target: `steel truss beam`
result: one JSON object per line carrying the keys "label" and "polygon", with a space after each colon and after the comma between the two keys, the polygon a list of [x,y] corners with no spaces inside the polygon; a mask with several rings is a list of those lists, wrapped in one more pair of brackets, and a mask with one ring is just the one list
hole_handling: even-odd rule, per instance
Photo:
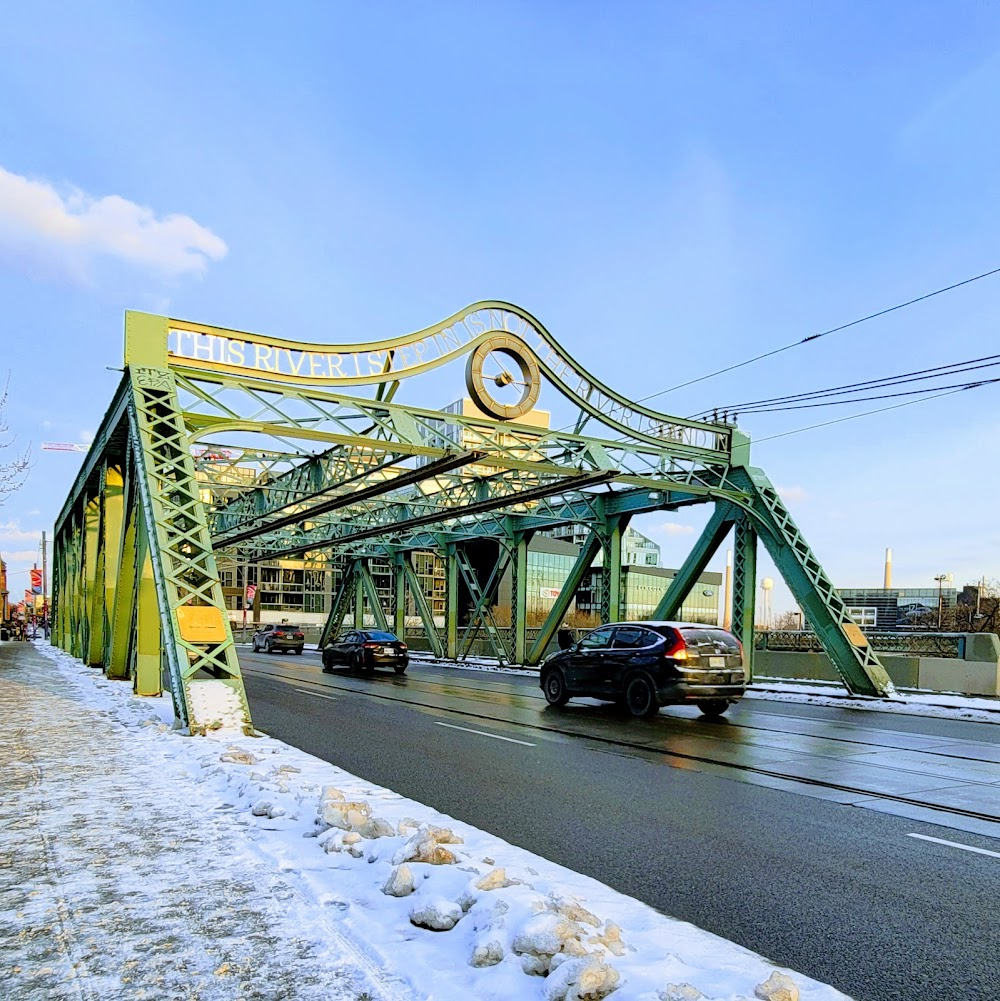
{"label": "steel truss beam", "polygon": [[137,367],[126,373],[56,524],[56,543],[59,561],[56,635],[68,651],[115,677],[131,677],[139,694],[158,694],[161,689],[161,665],[167,668],[177,719],[193,733],[211,727],[222,714],[251,730],[250,717],[208,533],[188,438],[181,420],[171,371]]}
{"label": "steel truss beam", "polygon": [[[341,479],[337,486],[354,488],[332,497],[328,496],[334,486],[321,488],[304,498],[275,507],[271,513],[258,513],[237,529],[222,532],[213,538],[216,546],[223,547],[285,527],[315,520],[322,515],[350,505],[356,505],[384,494],[443,474],[483,458],[483,452],[461,452],[430,462],[427,466],[398,472],[366,486],[354,487],[356,483],[369,477],[372,469]],[[378,473],[385,473],[397,459],[378,465]],[[272,491],[267,496],[270,501],[275,496]]]}
{"label": "steel truss beam", "polygon": [[850,690],[858,694],[873,696],[895,695],[895,689],[887,673],[859,627],[852,621],[843,602],[795,524],[777,491],[761,469],[748,466],[734,471],[734,480],[750,494],[749,512],[753,517],[753,527],[821,641],[826,651]]}
{"label": "steel truss beam", "polygon": [[511,562],[511,552],[500,543],[501,555],[495,564],[485,585],[480,585],[476,571],[463,547],[456,547],[456,556],[458,568],[464,583],[475,603],[465,632],[464,641],[460,653],[461,658],[466,658],[480,629],[485,630],[495,654],[502,663],[512,663],[511,651],[492,613],[490,606],[502,577]]}
{"label": "steel truss beam", "polygon": [[[444,656],[444,649],[430,608],[428,604],[419,580],[407,554],[397,552],[396,557],[402,568],[405,582],[414,601],[414,605],[420,618],[433,653],[438,657]],[[405,602],[406,598],[405,590],[402,594],[397,590],[397,601]],[[401,613],[397,604],[396,616],[405,615],[405,604]],[[404,638],[403,633],[398,633],[400,640]]]}
{"label": "steel truss beam", "polygon": [[722,542],[731,530],[736,519],[741,516],[740,510],[728,502],[716,502],[714,511],[701,535],[682,566],[677,572],[653,613],[652,620],[675,620],[683,604]]}
{"label": "steel truss beam", "polygon": [[[552,482],[506,493],[484,500],[462,502],[462,494],[456,490],[449,490],[442,499],[447,505],[425,505],[414,498],[395,504],[358,505],[350,511],[351,518],[300,533],[300,541],[290,545],[286,543],[277,548],[258,549],[251,558],[256,560],[286,558],[315,550],[346,545],[377,537],[392,537],[457,517],[471,518],[500,509],[526,505],[554,494],[602,484],[614,479],[614,470],[575,476],[561,477]],[[428,513],[416,514],[412,512],[428,506],[434,507]],[[366,516],[369,524],[365,529],[356,527]]]}
{"label": "steel truss beam", "polygon": [[[398,404],[390,342],[374,399],[298,383],[293,376],[234,370],[235,364],[203,365],[166,355],[168,319],[129,313],[126,320],[127,370],[57,521],[54,556],[56,641],[112,676],[130,677],[139,692],[158,692],[162,670],[169,679],[178,718],[194,732],[211,724],[213,692],[229,698],[248,731],[251,724],[215,561],[215,550],[240,560],[280,559],[309,553],[311,563],[344,561],[344,572],[320,644],[327,641],[348,615],[405,632],[408,603],[411,599],[436,654],[466,655],[482,631],[503,660],[538,663],[597,553],[603,550],[602,607],[604,621],[617,621],[624,612],[621,536],[633,515],[703,503],[715,504],[714,514],[655,612],[672,617],[728,531],[735,532],[734,626],[752,659],[757,540],[768,550],[850,689],[867,695],[893,694],[889,679],[765,475],[749,464],[749,439],[734,427],[660,416],[615,395],[591,377],[579,399],[581,416],[575,433]],[[536,531],[566,524],[585,525],[591,534],[533,644],[526,643],[528,541]],[[417,549],[444,556],[447,600],[442,638],[410,561]],[[549,380],[574,369],[543,330],[535,359]],[[392,567],[392,609],[383,609],[371,571],[372,559]],[[511,577],[510,626],[493,613],[498,583],[507,571]],[[521,317],[532,330],[529,313],[491,302],[469,316]],[[309,347],[286,342],[287,362],[301,370]],[[487,542],[498,545],[496,564],[476,567],[470,554],[491,552]],[[588,420],[596,423],[619,438],[582,435]],[[227,337],[236,333],[205,328],[188,336]],[[266,339],[247,334],[243,342],[267,349]],[[488,336],[475,333],[469,351]],[[459,623],[459,601],[470,615]]]}

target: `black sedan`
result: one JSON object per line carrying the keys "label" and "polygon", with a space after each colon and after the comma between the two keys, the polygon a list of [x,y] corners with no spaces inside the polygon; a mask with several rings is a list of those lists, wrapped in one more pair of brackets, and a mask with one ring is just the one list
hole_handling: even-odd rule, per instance
{"label": "black sedan", "polygon": [[337,664],[350,666],[353,670],[371,672],[378,666],[392,667],[397,674],[403,674],[408,666],[407,645],[391,633],[378,630],[351,630],[325,647],[322,654],[323,671],[329,672]]}
{"label": "black sedan", "polygon": [[744,694],[746,681],[741,644],[731,633],[713,626],[679,622],[632,622],[604,626],[589,632],[579,640],[546,659],[540,670],[540,685],[550,706],[562,706],[573,696],[586,696],[620,703],[635,717],[653,716],[663,705],[693,703],[706,715],[719,716]]}

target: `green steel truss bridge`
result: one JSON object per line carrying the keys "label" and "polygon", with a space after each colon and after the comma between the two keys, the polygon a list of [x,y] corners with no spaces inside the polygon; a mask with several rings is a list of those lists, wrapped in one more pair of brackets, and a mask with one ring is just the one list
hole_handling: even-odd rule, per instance
{"label": "green steel truss bridge", "polygon": [[[460,658],[475,634],[487,637],[497,656],[510,663],[537,665],[596,556],[602,554],[602,620],[619,621],[623,611],[622,535],[633,515],[700,504],[713,506],[708,522],[653,615],[671,620],[720,545],[734,535],[733,623],[752,660],[757,546],[762,541],[851,692],[873,696],[893,694],[891,681],[763,471],[750,465],[748,437],[732,424],[681,419],[632,403],[582,368],[532,315],[508,302],[475,303],[432,327],[393,339],[328,346],[257,335],[137,312],[125,313],[125,373],[55,525],[54,636],[59,646],[115,678],[132,679],[136,692],[156,695],[168,683],[178,719],[196,733],[214,724],[222,705],[252,726],[217,565],[217,555],[253,561],[299,557],[343,568],[322,639],[327,639],[351,612],[402,634],[409,604],[419,615],[435,654]],[[528,543],[535,532],[569,524],[585,527],[587,539],[543,626],[529,643],[526,614]],[[401,384],[445,365],[462,361],[473,407],[452,413],[395,402]],[[413,553],[430,550],[444,559],[446,589],[444,627],[435,622],[413,567]],[[539,426],[537,405],[543,389],[566,397],[578,417],[564,429]],[[384,608],[371,577],[372,560],[392,567],[392,601]],[[512,595],[509,622],[493,615],[498,583],[509,569]]]}

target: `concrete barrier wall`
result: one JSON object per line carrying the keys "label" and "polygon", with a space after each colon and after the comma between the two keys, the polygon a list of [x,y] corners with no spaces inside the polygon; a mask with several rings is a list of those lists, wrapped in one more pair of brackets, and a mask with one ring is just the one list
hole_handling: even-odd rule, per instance
{"label": "concrete barrier wall", "polygon": [[[996,697],[1000,697],[1000,639],[994,634],[966,634],[965,658],[918,657],[886,653],[880,654],[880,658],[894,684],[902,688],[918,688],[932,691]],[[754,672],[756,678],[840,681],[839,676],[826,654],[773,651],[755,651]]]}

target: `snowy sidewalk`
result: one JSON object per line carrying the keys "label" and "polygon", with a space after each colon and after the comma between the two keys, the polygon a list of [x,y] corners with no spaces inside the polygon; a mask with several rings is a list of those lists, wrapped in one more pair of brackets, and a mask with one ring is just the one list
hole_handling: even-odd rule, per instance
{"label": "snowy sidewalk", "polygon": [[[320,911],[306,909],[296,888],[265,858],[246,847],[249,833],[213,793],[184,779],[121,722],[88,706],[50,660],[27,643],[0,644],[0,973],[5,998],[163,999],[352,999],[385,997]],[[80,679],[93,687],[97,671]]]}
{"label": "snowy sidewalk", "polygon": [[669,918],[609,888],[268,737],[220,731],[190,738],[170,729],[170,699],[135,699],[127,683],[111,682],[59,651],[27,643],[0,643],[0,980],[5,998],[248,1001],[325,998],[334,1001],[512,1001],[754,1001],[844,1001],[844,995],[696,927]]}

